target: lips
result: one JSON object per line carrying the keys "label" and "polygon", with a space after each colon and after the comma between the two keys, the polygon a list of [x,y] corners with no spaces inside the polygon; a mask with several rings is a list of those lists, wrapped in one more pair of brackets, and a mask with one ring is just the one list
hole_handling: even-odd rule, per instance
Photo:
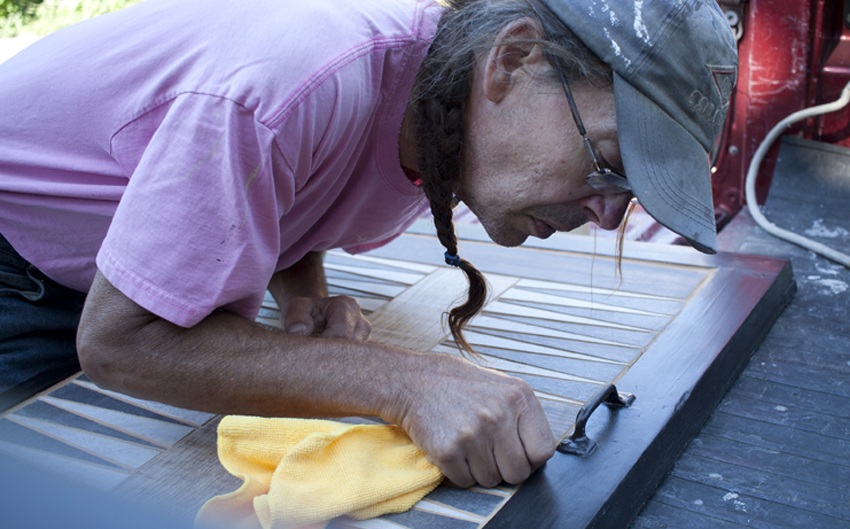
{"label": "lips", "polygon": [[532,217],[534,225],[535,234],[534,235],[540,239],[544,239],[548,238],[557,231],[555,228],[543,221],[535,217]]}

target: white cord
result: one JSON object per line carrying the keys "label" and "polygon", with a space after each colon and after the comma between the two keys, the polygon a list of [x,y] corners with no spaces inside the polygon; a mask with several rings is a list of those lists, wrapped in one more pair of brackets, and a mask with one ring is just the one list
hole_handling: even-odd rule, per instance
{"label": "white cord", "polygon": [[758,148],[752,160],[748,170],[745,183],[746,199],[749,210],[757,224],[769,233],[781,239],[791,242],[850,268],[850,256],[832,249],[825,245],[802,236],[798,234],[778,227],[770,222],[761,212],[757,205],[755,190],[755,182],[759,167],[768,150],[775,140],[788,128],[794,123],[814,116],[833,112],[842,108],[850,102],[850,81],[842,91],[841,96],[834,102],[813,107],[795,112],[788,116],[773,127]]}

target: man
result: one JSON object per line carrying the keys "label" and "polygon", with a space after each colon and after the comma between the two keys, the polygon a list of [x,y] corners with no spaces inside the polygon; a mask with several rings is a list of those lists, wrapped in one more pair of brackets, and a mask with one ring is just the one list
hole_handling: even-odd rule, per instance
{"label": "man", "polygon": [[[362,252],[392,240],[430,204],[448,263],[462,267],[470,279],[470,299],[452,312],[451,330],[462,346],[462,324],[478,310],[486,293],[479,273],[458,255],[451,220],[453,194],[468,204],[496,243],[514,245],[591,221],[607,229],[618,226],[633,192],[651,214],[703,251],[716,250],[706,152],[719,131],[735,71],[734,41],[713,1],[643,3],[517,0],[456,2],[445,8],[421,0],[377,0],[364,5],[329,0],[307,3],[148,0],[139,5],[61,31],[7,62],[0,71],[0,98],[16,103],[0,119],[0,228],[15,281],[4,300],[39,312],[3,341],[4,355],[24,365],[46,348],[18,345],[36,320],[52,321],[59,309],[42,306],[42,291],[57,290],[60,302],[88,292],[75,343],[83,369],[98,385],[144,398],[220,413],[303,417],[373,415],[402,426],[433,463],[458,486],[521,482],[554,453],[555,441],[539,404],[526,383],[451,356],[425,354],[368,342],[370,327],[351,298],[327,296],[320,253],[330,247]],[[267,288],[281,305],[284,333],[271,332],[251,323]],[[66,356],[75,354],[66,338]]]}

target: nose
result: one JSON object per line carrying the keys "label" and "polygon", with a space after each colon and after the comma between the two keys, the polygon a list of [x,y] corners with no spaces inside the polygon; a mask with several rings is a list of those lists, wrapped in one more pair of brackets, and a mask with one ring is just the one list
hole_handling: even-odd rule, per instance
{"label": "nose", "polygon": [[632,197],[632,193],[619,193],[617,194],[594,194],[586,197],[581,200],[581,204],[589,221],[606,230],[612,230],[617,228],[622,221],[629,203]]}

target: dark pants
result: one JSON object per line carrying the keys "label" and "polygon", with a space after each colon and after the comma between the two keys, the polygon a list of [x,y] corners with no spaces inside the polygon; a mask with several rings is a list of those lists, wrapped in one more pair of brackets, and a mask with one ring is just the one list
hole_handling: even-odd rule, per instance
{"label": "dark pants", "polygon": [[16,252],[4,237],[0,234],[0,412],[31,396],[79,370],[75,344],[76,332],[86,295],[58,284],[48,278]]}

